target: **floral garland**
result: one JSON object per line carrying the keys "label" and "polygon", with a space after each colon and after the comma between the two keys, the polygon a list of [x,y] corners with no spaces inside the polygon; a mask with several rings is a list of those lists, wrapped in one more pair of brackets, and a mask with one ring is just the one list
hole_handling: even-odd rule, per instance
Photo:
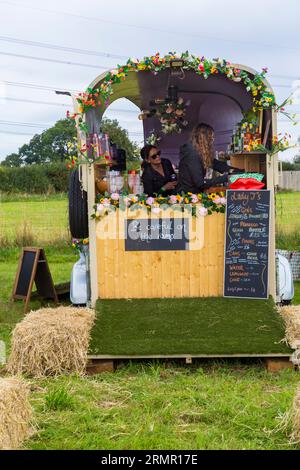
{"label": "floral garland", "polygon": [[269,91],[263,80],[267,72],[267,68],[263,68],[261,73],[257,74],[251,79],[248,72],[235,67],[228,61],[221,59],[210,60],[204,57],[199,57],[191,54],[187,51],[181,54],[174,52],[170,52],[163,57],[158,53],[149,57],[145,57],[141,60],[130,58],[125,65],[118,65],[116,69],[109,71],[99,87],[95,89],[89,87],[84,93],[80,93],[77,97],[78,107],[79,112],[72,115],[67,113],[68,118],[76,120],[77,125],[81,130],[88,131],[83,116],[85,112],[100,105],[108,105],[110,96],[113,94],[113,85],[121,82],[125,80],[129,72],[150,71],[155,74],[170,67],[170,61],[179,59],[183,61],[182,69],[193,70],[205,79],[212,75],[224,74],[227,78],[236,82],[243,81],[248,92],[251,92],[253,99],[253,111],[255,112],[259,109],[269,108],[276,106],[274,94]]}
{"label": "floral garland", "polygon": [[182,129],[188,125],[188,121],[184,119],[186,111],[186,107],[191,103],[187,100],[186,104],[181,96],[176,102],[172,102],[161,104],[158,108],[156,114],[159,118],[160,122],[162,126],[162,131],[164,134],[177,133],[181,133]]}
{"label": "floral garland", "polygon": [[202,193],[196,194],[190,192],[181,194],[166,196],[160,196],[152,197],[145,194],[130,194],[106,193],[103,195],[97,195],[96,202],[94,206],[94,213],[91,218],[99,219],[118,208],[122,210],[131,209],[129,210],[145,209],[150,213],[157,214],[162,210],[169,208],[182,211],[186,210],[190,211],[193,216],[203,216],[210,215],[214,212],[221,213],[225,212],[226,199],[223,192],[206,194]]}

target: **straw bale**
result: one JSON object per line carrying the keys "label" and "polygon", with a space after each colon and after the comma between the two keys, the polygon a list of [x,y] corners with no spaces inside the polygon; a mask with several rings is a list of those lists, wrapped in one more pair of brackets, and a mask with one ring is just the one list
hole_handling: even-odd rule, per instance
{"label": "straw bale", "polygon": [[92,309],[61,306],[57,308],[43,308],[39,310],[30,312],[21,322],[17,324],[13,332],[11,353],[7,367],[8,371],[13,374],[20,374],[24,373],[36,377],[40,377],[48,375],[58,375],[68,373],[74,373],[83,374],[86,367],[90,332],[95,318],[95,313]]}
{"label": "straw bale", "polygon": [[294,399],[292,413],[292,418],[293,432],[291,438],[292,442],[300,442],[300,388],[298,388]]}
{"label": "straw bale", "polygon": [[29,402],[29,389],[26,383],[20,378],[12,377],[10,378],[0,378],[0,450],[6,450],[17,449],[25,439],[29,437],[32,431],[31,425],[32,417],[32,409]]}
{"label": "straw bale", "polygon": [[286,306],[280,308],[280,313],[285,321],[286,329],[286,337],[287,341],[291,347],[291,348],[296,349],[300,348],[300,305],[296,305],[294,306]]}

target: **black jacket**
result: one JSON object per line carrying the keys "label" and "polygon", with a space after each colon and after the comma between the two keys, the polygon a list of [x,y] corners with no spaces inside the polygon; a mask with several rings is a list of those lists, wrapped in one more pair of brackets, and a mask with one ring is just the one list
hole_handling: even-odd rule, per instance
{"label": "black jacket", "polygon": [[175,174],[173,167],[169,159],[162,158],[161,161],[163,168],[164,172],[164,176],[152,168],[151,164],[145,163],[142,179],[144,187],[144,193],[150,196],[160,193],[163,195],[168,195],[172,193],[172,191],[162,191],[162,187],[168,182],[172,181],[171,175]]}
{"label": "black jacket", "polygon": [[[180,158],[179,167],[178,184],[176,188],[178,193],[185,192],[189,192],[196,193],[215,185],[223,183],[227,181],[227,175],[209,179],[205,179],[205,170],[201,159],[191,143],[186,143],[180,147]],[[228,172],[230,168],[226,162],[222,162],[215,159],[213,161],[213,169],[221,173]]]}

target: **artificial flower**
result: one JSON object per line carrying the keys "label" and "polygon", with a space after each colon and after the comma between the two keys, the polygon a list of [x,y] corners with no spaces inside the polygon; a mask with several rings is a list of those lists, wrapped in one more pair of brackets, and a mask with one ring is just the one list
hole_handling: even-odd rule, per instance
{"label": "artificial flower", "polygon": [[152,197],[148,197],[146,200],[146,204],[150,206],[155,202],[155,199]]}
{"label": "artificial flower", "polygon": [[198,214],[201,216],[207,216],[208,212],[207,208],[203,206],[200,206],[198,210]]}

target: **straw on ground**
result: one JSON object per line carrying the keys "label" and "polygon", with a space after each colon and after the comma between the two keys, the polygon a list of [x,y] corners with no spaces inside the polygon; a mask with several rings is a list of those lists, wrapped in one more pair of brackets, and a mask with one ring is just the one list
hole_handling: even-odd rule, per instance
{"label": "straw on ground", "polygon": [[280,312],[285,322],[286,328],[286,339],[290,346],[294,349],[300,349],[300,305],[293,305],[280,308]]}
{"label": "straw on ground", "polygon": [[32,431],[31,425],[32,417],[32,410],[29,401],[29,390],[27,384],[20,378],[13,377],[11,378],[0,378],[0,450],[6,450],[15,449],[19,447],[24,440],[29,437]]}

